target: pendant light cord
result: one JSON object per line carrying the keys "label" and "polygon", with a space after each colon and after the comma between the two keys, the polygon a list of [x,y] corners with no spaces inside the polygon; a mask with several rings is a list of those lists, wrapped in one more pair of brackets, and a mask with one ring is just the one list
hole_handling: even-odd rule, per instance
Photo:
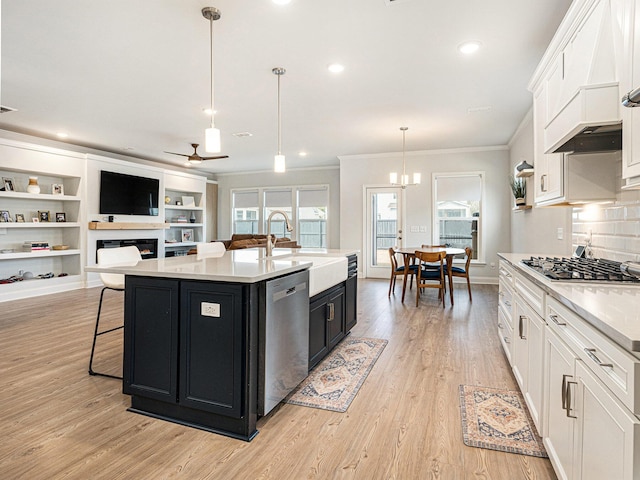
{"label": "pendant light cord", "polygon": [[214,77],[213,54],[213,16],[210,19],[210,50],[211,48],[210,57],[210,71],[211,85],[210,98],[211,120],[211,128],[215,128],[214,121]]}
{"label": "pendant light cord", "polygon": [[281,74],[278,74],[277,77],[277,111],[278,127],[277,125],[278,131],[278,146],[277,144],[278,155],[281,155],[281,105],[280,90],[281,92],[280,84],[280,80]]}

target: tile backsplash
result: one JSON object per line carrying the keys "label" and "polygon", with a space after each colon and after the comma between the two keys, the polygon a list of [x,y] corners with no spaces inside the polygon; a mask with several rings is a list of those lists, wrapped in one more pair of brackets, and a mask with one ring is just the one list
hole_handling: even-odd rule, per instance
{"label": "tile backsplash", "polygon": [[618,192],[616,202],[608,204],[596,205],[588,205],[581,207],[574,207],[572,214],[572,241],[574,248],[579,245],[585,245],[591,235],[592,252],[596,258],[605,258],[620,261],[640,261],[640,190],[627,190]]}

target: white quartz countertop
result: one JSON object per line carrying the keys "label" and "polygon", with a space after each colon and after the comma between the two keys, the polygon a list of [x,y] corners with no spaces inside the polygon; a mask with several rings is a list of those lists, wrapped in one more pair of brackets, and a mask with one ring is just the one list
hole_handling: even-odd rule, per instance
{"label": "white quartz countertop", "polygon": [[498,253],[499,257],[510,263],[518,272],[523,274],[542,288],[551,296],[575,312],[596,328],[628,351],[640,352],[640,284],[624,285],[599,284],[595,283],[560,282],[552,281],[521,263],[521,260],[534,256],[551,257],[566,257],[566,255]]}
{"label": "white quartz countertop", "polygon": [[227,251],[220,257],[212,257],[200,260],[194,255],[156,259],[142,260],[133,266],[121,266],[101,267],[94,265],[85,267],[86,272],[109,273],[157,277],[244,283],[253,283],[307,269],[313,265],[310,261],[303,259],[297,260],[296,255],[303,257],[316,256],[324,256],[328,257],[347,256],[358,252],[353,250],[323,249],[274,249],[273,257],[265,257],[265,250],[260,248]]}

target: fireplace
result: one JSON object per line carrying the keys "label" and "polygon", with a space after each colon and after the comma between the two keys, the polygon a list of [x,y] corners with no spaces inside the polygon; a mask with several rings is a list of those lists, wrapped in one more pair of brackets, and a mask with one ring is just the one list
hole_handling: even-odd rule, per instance
{"label": "fireplace", "polygon": [[[151,238],[153,239],[138,239],[116,240],[97,240],[97,249],[106,248],[113,248],[129,246],[135,246],[139,249],[143,259],[158,258],[157,248],[158,244],[158,239]],[[96,253],[96,263],[97,261],[97,251]]]}

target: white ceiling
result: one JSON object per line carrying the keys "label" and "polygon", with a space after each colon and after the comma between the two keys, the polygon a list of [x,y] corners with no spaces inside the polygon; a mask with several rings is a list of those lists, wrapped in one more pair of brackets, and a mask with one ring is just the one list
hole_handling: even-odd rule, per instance
{"label": "white ceiling", "polygon": [[[183,160],[162,151],[191,153],[190,143],[204,143],[204,131],[210,121],[201,110],[209,105],[209,22],[200,13],[205,5],[220,9],[223,17],[214,23],[214,53],[216,125],[222,132],[222,152],[231,158],[205,162],[200,169],[209,173],[270,170],[277,147],[277,78],[270,70],[282,66],[288,71],[282,78],[282,149],[289,169],[338,164],[337,155],[394,152],[402,150],[400,126],[408,126],[407,151],[506,144],[532,103],[526,86],[571,0],[395,0],[293,0],[288,6],[278,6],[270,0],[110,0],[102,3],[79,0],[13,0],[2,4],[2,104],[19,109],[0,116],[0,128],[54,138],[57,131],[69,132],[68,142],[181,166]],[[475,56],[464,56],[457,51],[458,44],[471,39],[482,41],[482,48]],[[344,63],[346,70],[340,75],[330,74],[325,67],[332,62]],[[252,132],[251,138],[237,138],[231,133]],[[301,149],[309,153],[304,159],[297,155]]]}

